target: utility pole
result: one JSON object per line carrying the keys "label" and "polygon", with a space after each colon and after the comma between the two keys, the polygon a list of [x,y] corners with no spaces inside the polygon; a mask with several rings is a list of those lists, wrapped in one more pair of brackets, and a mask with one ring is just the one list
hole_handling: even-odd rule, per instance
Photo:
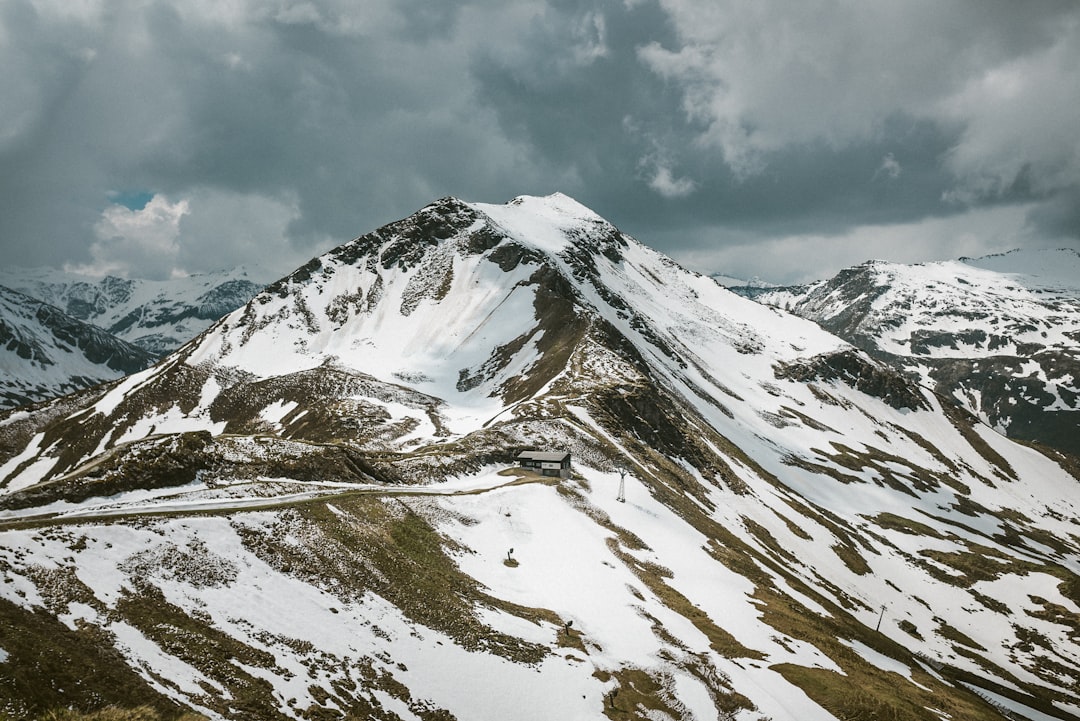
{"label": "utility pole", "polygon": [[886,605],[882,605],[881,610],[875,631],[878,632],[882,621],[884,612],[886,608]]}

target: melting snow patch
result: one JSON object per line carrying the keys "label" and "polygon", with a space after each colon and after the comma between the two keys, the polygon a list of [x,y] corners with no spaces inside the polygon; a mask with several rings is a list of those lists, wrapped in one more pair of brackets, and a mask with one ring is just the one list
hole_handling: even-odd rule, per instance
{"label": "melting snow patch", "polygon": [[[0,481],[12,473],[26,460],[33,457],[41,448],[41,443],[44,439],[44,433],[38,433],[30,441],[23,452],[13,457],[0,467]],[[24,483],[21,485],[10,488],[9,490],[14,490],[28,484]]]}
{"label": "melting snow patch", "polygon": [[158,367],[153,365],[152,367],[134,374],[130,376],[104,396],[93,406],[94,413],[104,416],[110,415],[120,404],[125,399],[146,381],[154,377]]}
{"label": "melting snow patch", "polygon": [[66,614],[58,614],[57,618],[68,627],[73,630],[78,630],[80,626],[80,621],[92,621],[97,619],[98,615],[94,608],[84,603],[74,601],[69,603],[69,612]]}
{"label": "melting snow patch", "polygon": [[53,467],[57,459],[50,457],[45,457],[38,459],[22,471],[11,482],[7,487],[7,491],[12,492],[32,485],[40,481]]}
{"label": "melting snow patch", "polygon": [[208,430],[215,435],[223,433],[227,422],[212,422],[184,413],[179,406],[175,404],[163,413],[141,418],[126,429],[120,437],[111,440],[106,436],[92,455],[96,456],[104,452],[110,444],[114,446],[140,440],[152,435],[178,434],[195,431]]}
{"label": "melting snow patch", "polygon": [[9,656],[8,652],[2,648],[0,648],[0,663],[6,662]]}
{"label": "melting snow patch", "polygon": [[[182,660],[169,655],[134,627],[124,622],[111,623],[109,629],[115,636],[117,641],[116,646],[134,667],[153,669],[159,677],[169,679],[171,685],[184,694],[195,696],[205,693],[207,689],[214,689],[224,697],[229,697],[227,691],[219,684]],[[158,688],[168,696],[175,697],[167,689]]]}
{"label": "melting snow patch", "polygon": [[215,377],[210,376],[207,380],[202,389],[197,409],[207,409],[220,394],[223,389]]}
{"label": "melting snow patch", "polygon": [[27,411],[18,411],[13,413],[6,418],[0,421],[0,427],[3,427],[30,417],[30,413]]}
{"label": "melting snow patch", "polygon": [[280,424],[281,420],[300,404],[294,401],[278,401],[267,406],[262,410],[261,415],[263,419],[272,424]]}

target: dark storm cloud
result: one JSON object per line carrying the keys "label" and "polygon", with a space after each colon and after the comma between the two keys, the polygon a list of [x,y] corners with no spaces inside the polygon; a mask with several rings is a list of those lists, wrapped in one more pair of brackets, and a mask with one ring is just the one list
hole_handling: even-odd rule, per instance
{"label": "dark storm cloud", "polygon": [[[183,0],[35,0],[0,5],[0,252],[0,263],[65,264],[155,276],[256,260],[280,269],[448,194],[495,203],[523,193],[567,192],[645,241],[705,270],[820,274],[890,249],[879,237],[943,258],[958,254],[949,239],[965,236],[964,254],[1001,250],[1004,243],[1077,243],[1076,201],[1080,188],[1080,11],[1073,2],[871,2],[748,0],[665,0],[433,3],[421,1]],[[753,247],[782,249],[798,257],[755,271]],[[149,193],[157,196],[141,210],[112,201]]]}
{"label": "dark storm cloud", "polygon": [[1034,226],[1041,230],[1043,234],[1052,239],[1073,239],[1080,238],[1080,188],[1074,188],[1067,192],[1062,192],[1054,195],[1050,201],[1039,205],[1030,212],[1029,218]]}
{"label": "dark storm cloud", "polygon": [[[882,236],[906,241],[893,230],[903,229],[928,258],[953,256],[962,237],[973,255],[1026,243],[1078,243],[1069,209],[1080,179],[1080,154],[1074,130],[1080,120],[1078,7],[1071,3],[855,3],[670,0],[657,4],[605,5],[607,53],[580,67],[550,59],[568,55],[564,41],[599,5],[568,4],[525,35],[526,50],[478,73],[484,99],[498,111],[504,129],[532,142],[539,155],[561,158],[575,169],[581,199],[675,254],[702,260],[711,247],[718,265],[725,259],[724,249],[787,236],[805,236],[806,244],[789,244],[802,258],[821,258],[813,247],[824,236],[863,238],[868,227],[885,227]],[[981,248],[957,223],[986,231],[979,212],[1009,232],[987,234]],[[864,259],[865,245],[852,239],[846,263]],[[805,268],[805,261],[786,259],[788,266]],[[1028,225],[1000,221],[1025,216]]]}
{"label": "dark storm cloud", "polygon": [[673,109],[679,106],[680,91],[640,64],[636,57],[638,47],[657,38],[674,39],[663,11],[652,1],[626,7],[619,3],[561,3],[554,3],[523,27],[513,46],[482,50],[475,55],[472,64],[480,101],[495,111],[503,134],[526,143],[533,157],[562,168],[572,184],[562,189],[606,216],[637,220],[635,211],[643,201],[655,207],[658,196],[647,184],[658,163],[680,160],[688,137],[687,122]]}
{"label": "dark storm cloud", "polygon": [[[515,176],[532,186],[533,173],[512,167],[514,146],[493,131],[489,115],[472,101],[466,49],[448,41],[462,11],[410,10],[409,5],[324,6],[251,3],[237,6],[120,2],[89,7],[89,17],[69,16],[62,7],[4,9],[7,68],[17,67],[10,89],[22,92],[23,115],[8,109],[0,120],[0,226],[5,262],[24,264],[72,262],[123,266],[123,259],[103,256],[109,248],[122,249],[114,223],[102,239],[101,213],[117,193],[156,192],[176,203],[193,200],[176,225],[175,242],[154,241],[158,264],[129,268],[134,273],[167,274],[173,265],[191,270],[244,260],[253,241],[234,245],[232,237],[248,236],[246,224],[264,220],[270,205],[277,211],[279,241],[266,244],[293,261],[411,211],[441,194],[471,194],[486,186],[508,187]],[[228,217],[219,207],[224,196],[256,215]],[[224,224],[206,237],[208,212]],[[121,232],[140,232],[135,222]]]}
{"label": "dark storm cloud", "polygon": [[[991,188],[964,157],[962,140],[984,118],[964,116],[964,87],[986,63],[1025,57],[1052,41],[1067,4],[1045,5],[1033,13],[1002,2],[926,18],[943,26],[920,31],[915,9],[906,20],[899,12],[838,17],[841,6],[795,18],[800,47],[784,47],[793,21],[778,4],[748,32],[755,47],[747,49],[727,26],[738,26],[745,4],[691,2],[659,5],[607,6],[606,53],[587,65],[568,62],[567,39],[597,8],[579,3],[561,5],[562,14],[542,18],[524,34],[525,50],[505,60],[485,55],[477,72],[483,99],[498,111],[504,130],[532,143],[538,154],[571,164],[580,180],[579,195],[603,213],[627,220],[646,231],[670,234],[672,225],[717,225],[774,232],[838,232],[861,224],[900,223],[957,213],[961,204],[990,205],[1054,197],[1061,188],[1034,189],[1023,181],[1031,166],[1002,167]],[[683,192],[666,193],[654,181],[661,168],[671,178],[684,178]],[[858,34],[865,38],[848,56],[830,47]],[[672,18],[682,17],[686,32],[674,30]],[[869,27],[889,20],[907,27]],[[879,45],[877,37],[893,33],[898,38]],[[1006,147],[989,147],[986,154],[1009,152]]]}

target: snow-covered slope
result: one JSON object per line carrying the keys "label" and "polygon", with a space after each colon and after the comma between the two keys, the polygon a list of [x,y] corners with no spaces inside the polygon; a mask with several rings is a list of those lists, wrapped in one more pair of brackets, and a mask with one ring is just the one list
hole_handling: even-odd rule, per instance
{"label": "snow-covered slope", "polygon": [[1071,250],[1020,250],[976,259],[914,265],[872,262],[845,270],[832,279],[803,287],[777,290],[754,296],[760,302],[784,308],[814,321],[875,356],[905,370],[955,400],[1009,437],[1042,442],[1080,455],[1080,255]]}
{"label": "snow-covered slope", "polygon": [[91,325],[69,316],[58,309],[0,285],[0,408],[8,408],[51,398],[147,368],[153,359],[150,354]]}
{"label": "snow-covered slope", "polygon": [[97,326],[158,356],[171,352],[207,328],[215,321],[250,300],[270,279],[263,271],[244,267],[159,281],[108,276],[99,278],[46,268],[9,268],[0,270],[0,284],[64,310],[69,315]]}
{"label": "snow-covered slope", "polygon": [[[11,582],[0,585],[0,691],[11,708],[149,703],[163,709],[193,708],[213,718],[360,718],[995,719],[1000,713],[986,696],[1035,718],[1078,718],[1080,583],[1077,470],[1068,460],[1015,444],[808,321],[739,297],[635,241],[568,197],[557,195],[490,205],[447,199],[333,250],[277,282],[151,370],[39,409],[0,418],[0,563]],[[574,476],[560,481],[513,468],[514,455],[525,447],[573,452]],[[49,649],[61,644],[72,663],[19,685]]]}

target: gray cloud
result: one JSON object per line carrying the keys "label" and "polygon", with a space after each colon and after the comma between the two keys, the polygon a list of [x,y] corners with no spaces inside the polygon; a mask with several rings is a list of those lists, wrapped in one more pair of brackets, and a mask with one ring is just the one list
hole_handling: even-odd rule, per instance
{"label": "gray cloud", "polygon": [[[949,3],[789,3],[776,0],[567,0],[433,4],[422,0],[322,1],[100,0],[0,4],[0,230],[0,263],[84,266],[155,276],[258,260],[282,271],[324,248],[397,218],[442,195],[497,202],[522,193],[568,192],[643,240],[705,270],[752,262],[752,247],[803,256],[780,273],[833,272],[842,259],[899,247],[948,258],[958,222],[983,229],[988,252],[1009,241],[983,221],[1009,214],[1015,243],[1079,244],[1075,201],[1080,195],[1080,12],[1074,2],[987,0]],[[113,193],[158,192],[152,211],[124,213],[109,203]],[[979,238],[965,236],[963,255],[979,254]],[[768,276],[770,260],[759,251],[757,275]],[[178,220],[164,211],[184,205]],[[935,240],[903,240],[900,232]]]}

